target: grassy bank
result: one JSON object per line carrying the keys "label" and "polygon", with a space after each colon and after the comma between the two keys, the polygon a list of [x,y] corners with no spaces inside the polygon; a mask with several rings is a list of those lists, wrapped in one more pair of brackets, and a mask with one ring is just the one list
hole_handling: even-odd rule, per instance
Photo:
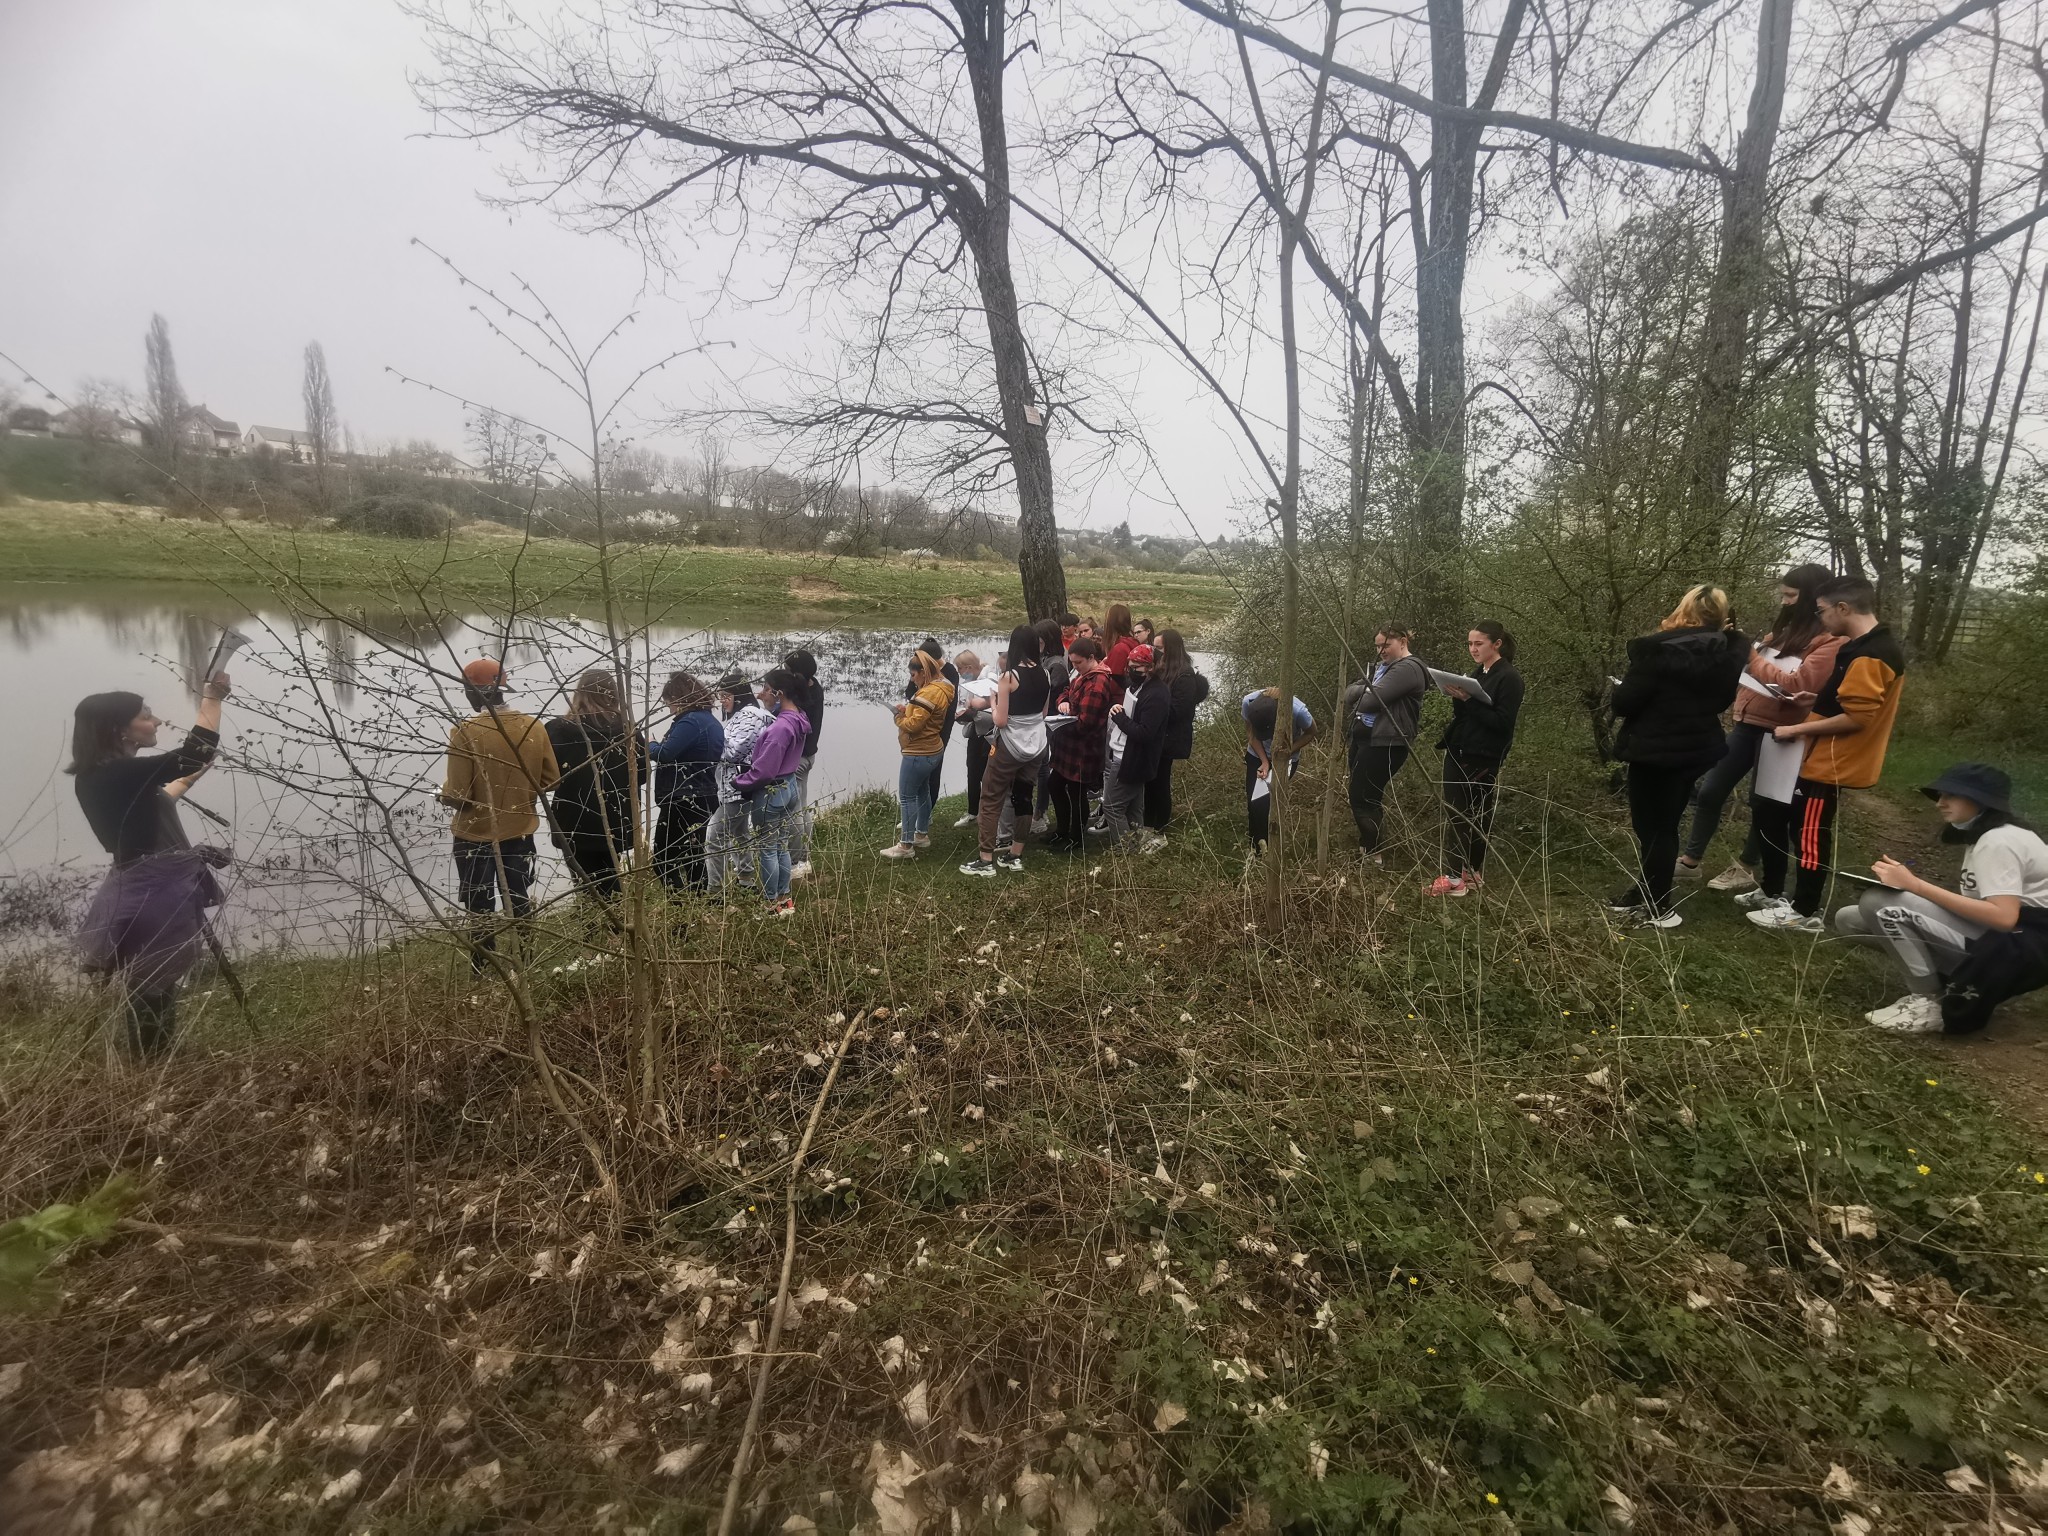
{"label": "grassy bank", "polygon": [[[10,972],[0,1176],[11,1211],[82,1192],[120,1168],[145,1181],[137,1228],[75,1256],[55,1318],[0,1330],[0,1360],[26,1364],[1,1408],[14,1494],[122,1510],[152,1498],[158,1529],[473,1531],[705,1528],[737,1444],[780,1265],[787,1160],[821,1089],[841,1019],[868,1009],[824,1109],[799,1196],[795,1312],[768,1390],[748,1528],[847,1532],[876,1505],[884,1530],[1899,1531],[2022,1529],[2048,1485],[2048,1147],[1970,1082],[1970,1046],[1880,1038],[1857,1017],[1891,990],[1861,953],[1758,933],[1705,893],[1675,934],[1612,928],[1592,899],[1618,881],[1622,818],[1589,769],[1535,752],[1512,765],[1499,864],[1483,898],[1432,905],[1420,895],[1437,819],[1419,775],[1400,783],[1389,871],[1298,869],[1289,920],[1276,932],[1247,877],[1229,732],[1208,734],[1181,778],[1184,822],[1157,857],[1030,858],[1023,877],[960,878],[966,833],[935,833],[936,856],[901,867],[875,860],[894,813],[874,796],[832,820],[794,921],[694,911],[664,970],[657,1007],[676,1047],[659,1130],[599,1111],[619,1095],[628,1009],[615,963],[570,967],[595,930],[554,918],[527,941],[545,1048],[577,1089],[625,1197],[614,1227],[500,997],[431,939],[365,960],[261,969],[249,1021],[212,997],[189,1050],[160,1075],[112,1075],[86,1046],[93,1010],[32,967]],[[1925,836],[1904,782],[1847,817],[1854,841]]]}
{"label": "grassy bank", "polygon": [[[443,542],[276,528],[257,523],[169,519],[152,510],[56,501],[0,504],[0,544],[8,553],[7,579],[29,583],[202,581],[250,593],[283,593],[300,586],[327,601],[377,599],[403,602],[421,590],[438,602],[588,608],[602,597],[595,550],[558,538],[526,540],[498,524],[472,524]],[[860,618],[895,619],[983,614],[1005,620],[1022,609],[1016,570],[990,564],[788,555],[755,550],[628,544],[615,549],[613,579],[620,596],[640,609],[782,613],[795,609]],[[1119,601],[1159,622],[1198,626],[1228,613],[1234,597],[1225,581],[1211,574],[1078,569],[1069,572],[1070,600],[1078,610],[1096,613]]]}

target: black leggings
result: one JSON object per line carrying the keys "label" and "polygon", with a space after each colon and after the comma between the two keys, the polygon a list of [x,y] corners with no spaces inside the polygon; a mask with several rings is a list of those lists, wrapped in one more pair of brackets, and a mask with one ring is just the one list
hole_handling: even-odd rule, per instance
{"label": "black leggings", "polygon": [[1173,758],[1162,757],[1157,774],[1146,785],[1143,810],[1143,825],[1150,831],[1164,832],[1170,823],[1173,810],[1172,784]]}
{"label": "black leggings", "polygon": [[969,817],[978,817],[981,799],[982,783],[990,751],[990,738],[968,728],[966,735],[965,760],[967,777],[966,810]]}
{"label": "black leggings", "polygon": [[1379,851],[1386,790],[1407,760],[1410,750],[1408,745],[1373,745],[1367,742],[1363,727],[1353,736],[1350,752],[1348,798],[1358,830],[1361,849],[1369,853]]}
{"label": "black leggings", "polygon": [[129,991],[126,1000],[127,1017],[124,1044],[129,1055],[139,1060],[150,1060],[162,1055],[169,1047],[175,1035],[177,996],[175,988],[147,992]]}
{"label": "black leggings", "polygon": [[558,838],[557,843],[571,872],[580,886],[596,895],[602,901],[609,902],[617,898],[621,890],[616,847],[611,837],[601,832],[570,834]]}
{"label": "black leggings", "polygon": [[[1055,771],[1049,781],[1054,824],[1052,838],[1055,843],[1077,847],[1083,843],[1087,818],[1087,795],[1090,785]],[[1091,776],[1092,782],[1099,783],[1099,775]]]}
{"label": "black leggings", "polygon": [[1628,772],[1628,795],[1631,823],[1639,845],[1640,875],[1636,888],[1639,902],[1660,913],[1667,910],[1679,846],[1679,828],[1688,800],[1702,770],[1697,766],[1674,767],[1631,763]]}
{"label": "black leggings", "polygon": [[654,868],[666,887],[673,891],[707,891],[709,886],[706,858],[706,830],[715,801],[681,797],[661,803],[653,850]]}
{"label": "black leggings", "polygon": [[1463,756],[1454,750],[1445,752],[1441,785],[1446,809],[1442,872],[1454,877],[1464,873],[1481,874],[1489,846],[1490,830],[1495,810],[1500,759]]}

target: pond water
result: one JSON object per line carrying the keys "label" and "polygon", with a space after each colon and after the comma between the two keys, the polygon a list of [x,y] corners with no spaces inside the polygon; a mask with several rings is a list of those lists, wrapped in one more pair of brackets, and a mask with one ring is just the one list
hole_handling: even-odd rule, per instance
{"label": "pond water", "polygon": [[[53,939],[67,931],[107,864],[65,776],[74,704],[87,693],[121,688],[140,693],[168,724],[160,742],[175,745],[195,706],[194,682],[227,625],[252,642],[231,666],[235,695],[225,708],[223,756],[193,791],[181,816],[191,838],[230,846],[235,856],[219,927],[231,947],[329,952],[379,944],[417,928],[427,902],[452,890],[446,811],[435,803],[449,726],[470,713],[454,680],[462,661],[480,654],[504,656],[511,678],[510,704],[542,717],[560,712],[576,675],[609,655],[605,629],[588,615],[521,616],[518,620],[383,608],[292,614],[280,604],[175,588],[118,588],[83,585],[0,588],[0,633],[11,664],[0,673],[0,709],[13,743],[0,759],[0,947]],[[985,628],[918,630],[872,627],[776,628],[709,617],[695,625],[669,611],[652,623],[626,622],[623,665],[637,710],[659,728],[658,689],[671,669],[688,668],[708,682],[735,665],[756,676],[798,645],[817,654],[828,705],[811,795],[820,808],[897,781],[897,737],[886,702],[901,696],[909,650],[932,632],[950,655],[973,648],[990,666],[1002,642]],[[944,765],[943,794],[964,790],[964,752],[957,733]],[[539,896],[567,887],[559,860],[544,845]]]}

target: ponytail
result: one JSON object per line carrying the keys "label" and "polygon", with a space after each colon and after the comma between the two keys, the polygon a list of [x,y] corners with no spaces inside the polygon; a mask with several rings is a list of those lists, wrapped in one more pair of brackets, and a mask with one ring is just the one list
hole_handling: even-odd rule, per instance
{"label": "ponytail", "polygon": [[1512,662],[1516,655],[1516,642],[1511,633],[1496,620],[1483,619],[1472,624],[1471,628],[1484,635],[1499,648],[1502,661]]}

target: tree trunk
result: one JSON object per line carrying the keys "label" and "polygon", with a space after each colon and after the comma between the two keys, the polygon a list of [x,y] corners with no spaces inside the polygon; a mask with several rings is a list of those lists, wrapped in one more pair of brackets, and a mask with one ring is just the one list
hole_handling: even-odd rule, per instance
{"label": "tree trunk", "polygon": [[957,211],[973,250],[994,367],[1003,428],[1015,477],[1019,508],[1019,569],[1027,615],[1031,620],[1056,619],[1067,609],[1066,581],[1059,546],[1046,418],[1032,384],[1030,355],[1022,327],[1012,266],[1010,239],[1010,175],[1003,91],[1008,48],[1004,0],[963,1],[955,6],[962,23],[963,51],[974,99],[982,151],[984,203]]}
{"label": "tree trunk", "polygon": [[1763,0],[1759,18],[1756,70],[1745,127],[1738,141],[1733,175],[1724,183],[1720,249],[1708,296],[1698,396],[1684,459],[1690,515],[1712,521],[1725,511],[1746,365],[1751,317],[1764,282],[1768,182],[1785,96],[1794,0]]}

